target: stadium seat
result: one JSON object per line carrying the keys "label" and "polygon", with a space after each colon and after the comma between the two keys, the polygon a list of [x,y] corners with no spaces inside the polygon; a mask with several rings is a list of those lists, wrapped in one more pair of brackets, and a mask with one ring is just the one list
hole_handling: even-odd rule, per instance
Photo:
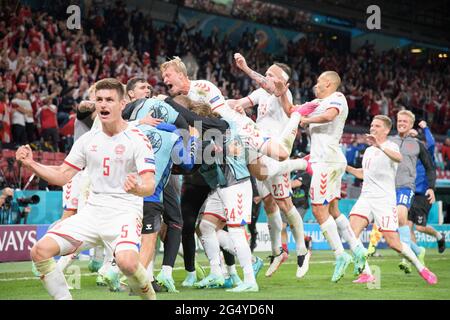
{"label": "stadium seat", "polygon": [[43,160],[54,160],[55,158],[55,153],[53,152],[43,152]]}
{"label": "stadium seat", "polygon": [[66,154],[62,152],[57,152],[55,155],[55,159],[58,160],[62,161],[61,162],[66,158]]}
{"label": "stadium seat", "polygon": [[3,149],[2,152],[2,158],[15,158],[15,154],[16,152],[15,150]]}

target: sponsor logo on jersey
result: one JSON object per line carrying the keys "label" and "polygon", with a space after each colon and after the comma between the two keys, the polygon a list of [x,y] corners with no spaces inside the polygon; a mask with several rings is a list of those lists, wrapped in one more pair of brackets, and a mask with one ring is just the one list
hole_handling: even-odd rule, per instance
{"label": "sponsor logo on jersey", "polygon": [[341,106],[341,103],[339,102],[333,101],[329,103],[332,105],[334,104],[335,105]]}
{"label": "sponsor logo on jersey", "polygon": [[211,104],[212,104],[220,99],[220,96],[217,96],[213,98],[208,102]]}
{"label": "sponsor logo on jersey", "polygon": [[97,145],[91,145],[90,150],[88,151],[95,152],[97,151]]}
{"label": "sponsor logo on jersey", "polygon": [[115,147],[115,152],[117,155],[121,155],[125,152],[126,148],[124,145],[120,144]]}

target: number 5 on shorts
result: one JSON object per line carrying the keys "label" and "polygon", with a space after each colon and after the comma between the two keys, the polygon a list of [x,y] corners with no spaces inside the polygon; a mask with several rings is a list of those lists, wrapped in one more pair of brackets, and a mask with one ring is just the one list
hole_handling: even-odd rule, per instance
{"label": "number 5 on shorts", "polygon": [[123,225],[122,228],[121,238],[127,238],[128,234],[128,225]]}

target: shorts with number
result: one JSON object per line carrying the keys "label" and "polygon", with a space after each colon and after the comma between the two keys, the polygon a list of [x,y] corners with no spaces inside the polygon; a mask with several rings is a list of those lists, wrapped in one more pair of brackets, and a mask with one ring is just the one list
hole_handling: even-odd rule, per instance
{"label": "shorts with number", "polygon": [[290,183],[290,177],[289,173],[285,173],[285,174],[273,177],[263,181],[256,180],[256,184],[259,196],[265,198],[271,194],[276,200],[280,200],[285,199],[292,196],[292,191]]}
{"label": "shorts with number", "polygon": [[368,223],[375,222],[378,227],[380,231],[390,231],[394,232],[398,230],[398,219],[397,210],[396,206],[395,199],[390,200],[385,198],[372,198],[361,196],[357,201],[351,210],[350,216],[358,216],[366,219]]}
{"label": "shorts with number", "polygon": [[138,251],[138,246],[140,243],[142,224],[142,211],[135,210],[118,206],[113,207],[113,202],[110,207],[100,206],[96,206],[88,203],[78,214],[72,216],[55,224],[46,234],[54,239],[58,244],[60,248],[60,255],[65,255],[85,250],[99,245],[103,245],[113,252],[125,250],[131,250]]}
{"label": "shorts with number", "polygon": [[219,188],[212,191],[208,196],[200,211],[200,214],[205,215],[212,215],[227,223],[227,225],[233,227],[242,226],[251,223],[252,203],[253,199],[251,182],[249,178],[248,180],[225,188]]}
{"label": "shorts with number", "polygon": [[411,207],[412,201],[414,197],[414,191],[413,193],[412,189],[408,188],[404,187],[406,188],[398,188],[396,189],[397,205],[401,205],[406,206],[409,210]]}
{"label": "shorts with number", "polygon": [[341,198],[341,181],[346,169],[346,163],[313,163],[311,164],[313,172],[310,189],[310,193],[311,203],[314,205],[327,205],[333,200]]}
{"label": "shorts with number", "polygon": [[86,171],[84,170],[77,173],[67,184],[63,186],[63,206],[64,210],[71,211],[76,211],[80,209],[85,205],[89,191],[90,181]]}

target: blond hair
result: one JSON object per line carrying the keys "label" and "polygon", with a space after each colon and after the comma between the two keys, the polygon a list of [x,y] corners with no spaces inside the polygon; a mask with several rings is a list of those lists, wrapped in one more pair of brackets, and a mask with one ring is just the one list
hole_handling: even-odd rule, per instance
{"label": "blond hair", "polygon": [[382,121],[386,128],[388,128],[390,131],[392,127],[392,122],[390,118],[384,115],[377,115],[375,116],[374,116],[373,120],[377,119],[378,120]]}
{"label": "blond hair", "polygon": [[220,117],[218,113],[212,112],[211,107],[206,103],[202,102],[198,102],[191,100],[188,96],[184,95],[179,95],[172,99],[173,100],[184,107],[200,116],[205,117]]}
{"label": "blond hair", "polygon": [[411,111],[407,110],[402,110],[397,113],[397,118],[400,115],[404,115],[409,117],[412,121],[413,124],[415,121],[415,116]]}
{"label": "blond hair", "polygon": [[170,67],[171,67],[177,72],[181,73],[185,76],[187,76],[187,69],[185,65],[182,61],[178,56],[175,56],[174,59],[165,62],[160,66],[160,70],[162,74],[163,73]]}

